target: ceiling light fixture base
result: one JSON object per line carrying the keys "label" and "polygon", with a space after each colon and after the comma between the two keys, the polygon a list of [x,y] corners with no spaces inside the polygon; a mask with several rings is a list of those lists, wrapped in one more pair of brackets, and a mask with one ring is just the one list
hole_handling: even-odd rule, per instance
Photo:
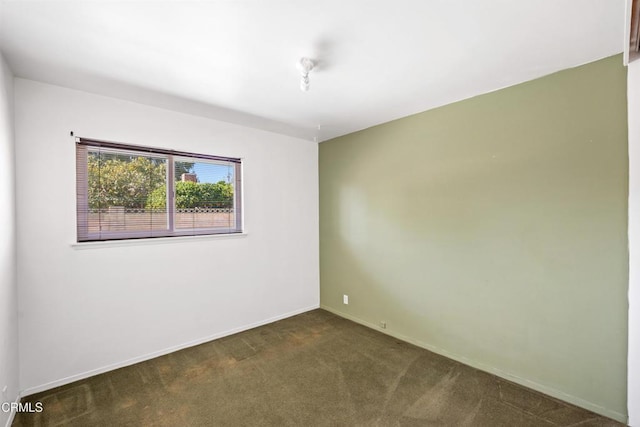
{"label": "ceiling light fixture base", "polygon": [[304,57],[299,60],[297,64],[297,69],[300,71],[301,75],[300,89],[305,92],[309,90],[310,87],[309,74],[316,64],[309,58]]}

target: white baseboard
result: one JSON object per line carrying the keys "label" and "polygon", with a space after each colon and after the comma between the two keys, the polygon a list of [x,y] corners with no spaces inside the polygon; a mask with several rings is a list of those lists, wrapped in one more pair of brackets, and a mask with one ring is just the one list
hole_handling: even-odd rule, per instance
{"label": "white baseboard", "polygon": [[450,352],[445,350],[395,332],[389,329],[382,330],[375,324],[361,319],[346,313],[341,312],[330,307],[321,305],[320,308],[367,327],[401,340],[415,345],[482,371],[487,372],[510,381],[553,397],[623,423],[627,424],[627,416],[619,412],[613,411],[596,404],[566,393],[501,370],[492,366],[487,365]]}
{"label": "white baseboard", "polygon": [[37,393],[48,390],[96,375],[148,360],[187,348],[195,346],[217,339],[261,326],[319,308],[318,304],[273,317],[218,333],[195,340],[136,357],[120,362],[70,376],[26,389],[20,393],[19,398],[28,396]]}

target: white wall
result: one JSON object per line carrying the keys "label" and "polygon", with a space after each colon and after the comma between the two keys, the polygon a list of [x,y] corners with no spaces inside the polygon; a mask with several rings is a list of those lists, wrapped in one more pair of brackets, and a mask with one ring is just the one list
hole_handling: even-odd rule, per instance
{"label": "white wall", "polygon": [[[18,270],[20,325],[20,387],[28,394],[175,349],[189,343],[203,341],[319,306],[317,145],[307,141],[18,78],[15,85]],[[72,246],[76,238],[75,209],[75,145],[70,130],[78,136],[243,158],[244,203],[246,236],[196,239],[157,244],[139,244],[81,249]]]}
{"label": "white wall", "polygon": [[629,424],[633,426],[640,426],[640,59],[629,64],[628,71],[628,85],[627,89],[628,103],[629,151],[629,274],[629,327],[628,350],[628,402]]}
{"label": "white wall", "polygon": [[[0,402],[16,401],[18,393],[18,327],[17,304],[16,257],[15,209],[14,127],[13,112],[13,75],[1,54],[0,56],[0,392],[7,385],[7,392],[0,395]],[[10,414],[0,411],[0,425],[5,425],[9,418]]]}

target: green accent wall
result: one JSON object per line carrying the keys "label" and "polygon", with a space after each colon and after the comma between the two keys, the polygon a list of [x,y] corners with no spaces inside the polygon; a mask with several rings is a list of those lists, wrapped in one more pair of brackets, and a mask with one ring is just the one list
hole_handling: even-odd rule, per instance
{"label": "green accent wall", "polygon": [[[328,310],[373,327],[386,322],[385,332],[619,420],[626,419],[627,288],[628,284],[627,215],[628,164],[627,147],[626,72],[619,55],[353,133],[319,144],[321,305]],[[349,295],[349,305],[343,305],[343,294]]]}

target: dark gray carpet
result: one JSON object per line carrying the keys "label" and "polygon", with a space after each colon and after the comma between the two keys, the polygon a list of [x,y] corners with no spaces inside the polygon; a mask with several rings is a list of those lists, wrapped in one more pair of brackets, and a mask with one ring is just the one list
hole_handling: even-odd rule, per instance
{"label": "dark gray carpet", "polygon": [[31,396],[22,401],[43,402],[44,412],[37,414],[18,414],[12,426],[366,426],[617,426],[621,424],[490,375],[341,318],[323,310],[315,310],[291,318]]}

